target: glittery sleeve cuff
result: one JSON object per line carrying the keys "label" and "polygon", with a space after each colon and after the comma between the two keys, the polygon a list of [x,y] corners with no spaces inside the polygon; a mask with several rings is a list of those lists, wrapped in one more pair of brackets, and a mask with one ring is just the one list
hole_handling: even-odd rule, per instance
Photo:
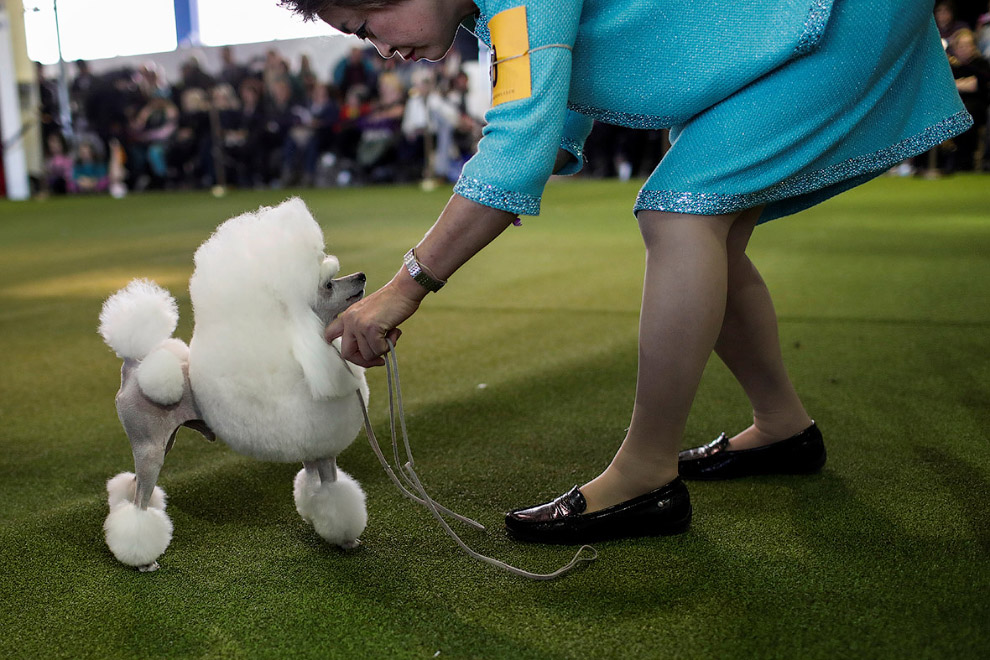
{"label": "glittery sleeve cuff", "polygon": [[578,173],[584,166],[584,144],[592,129],[594,121],[591,117],[568,110],[565,121],[564,128],[560,149],[566,151],[572,155],[573,159],[557,172],[558,175],[572,175]]}
{"label": "glittery sleeve cuff", "polygon": [[486,183],[474,178],[462,176],[455,185],[453,191],[461,196],[485,206],[502,210],[519,215],[525,215],[534,216],[539,215],[540,209],[541,197],[507,190]]}

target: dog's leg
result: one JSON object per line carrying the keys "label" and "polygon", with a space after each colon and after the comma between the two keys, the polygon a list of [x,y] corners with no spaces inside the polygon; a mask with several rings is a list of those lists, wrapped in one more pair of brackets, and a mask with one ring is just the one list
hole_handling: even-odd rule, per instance
{"label": "dog's leg", "polygon": [[132,452],[134,459],[136,478],[135,504],[142,510],[147,509],[152,498],[165,458],[165,448],[168,442],[168,438],[142,438],[140,439],[132,439]]}
{"label": "dog's leg", "polygon": [[295,480],[294,495],[297,510],[304,520],[312,524],[316,532],[326,540],[345,549],[352,549],[360,545],[359,536],[363,531],[367,522],[364,494],[357,482],[337,467],[335,456],[314,461],[305,461]]}
{"label": "dog's leg", "polygon": [[147,400],[138,390],[136,379],[127,377],[128,371],[125,364],[123,383],[117,397],[118,414],[130,440],[136,475],[120,474],[108,482],[110,512],[104,523],[105,537],[110,550],[119,561],[143,571],[152,571],[158,568],[157,558],[167,549],[172,537],[173,525],[165,511],[165,493],[156,485],[168,446],[177,428],[157,406]]}
{"label": "dog's leg", "polygon": [[321,484],[336,482],[338,477],[335,456],[328,459],[320,459],[316,461],[304,461],[303,464],[309,479]]}

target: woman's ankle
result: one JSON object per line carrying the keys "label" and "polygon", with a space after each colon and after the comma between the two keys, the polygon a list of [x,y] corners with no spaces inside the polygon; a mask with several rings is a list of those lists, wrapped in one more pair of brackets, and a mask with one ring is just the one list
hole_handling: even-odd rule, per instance
{"label": "woman's ankle", "polygon": [[642,474],[631,475],[626,472],[620,472],[611,466],[597,477],[579,488],[587,503],[586,514],[613,506],[653,491],[664,486],[678,477],[676,464],[672,472],[668,470],[646,471]]}
{"label": "woman's ankle", "polygon": [[729,442],[730,448],[734,450],[740,450],[766,446],[791,437],[808,428],[813,422],[805,413],[787,418],[777,418],[772,421],[754,420],[754,424],[732,437]]}

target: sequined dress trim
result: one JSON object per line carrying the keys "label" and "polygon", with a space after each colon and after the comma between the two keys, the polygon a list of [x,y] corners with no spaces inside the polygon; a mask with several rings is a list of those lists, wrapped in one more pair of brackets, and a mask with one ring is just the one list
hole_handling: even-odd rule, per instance
{"label": "sequined dress trim", "polygon": [[800,38],[795,52],[800,55],[805,54],[813,50],[820,40],[825,30],[832,8],[833,0],[812,0],[811,6],[804,30]]}
{"label": "sequined dress trim", "polygon": [[563,138],[561,142],[560,148],[572,154],[579,162],[583,162],[584,154],[583,143],[573,139]]}
{"label": "sequined dress trim", "polygon": [[453,191],[461,196],[483,205],[522,215],[539,215],[541,197],[507,190],[497,187],[480,180],[462,176],[455,185]]}
{"label": "sequined dress trim", "polygon": [[642,190],[637,198],[633,211],[652,210],[703,215],[715,215],[734,212],[824,189],[861,176],[886,170],[907,158],[924,152],[946,140],[967,130],[973,123],[971,116],[964,111],[949,117],[918,134],[880,151],[846,160],[823,169],[793,176],[765,189],[751,193],[735,194],[684,192],[665,190]]}
{"label": "sequined dress trim", "polygon": [[668,128],[683,121],[683,117],[673,117],[654,115],[622,112],[604,109],[582,104],[568,103],[568,108],[571,110],[608,124],[640,129],[651,129]]}

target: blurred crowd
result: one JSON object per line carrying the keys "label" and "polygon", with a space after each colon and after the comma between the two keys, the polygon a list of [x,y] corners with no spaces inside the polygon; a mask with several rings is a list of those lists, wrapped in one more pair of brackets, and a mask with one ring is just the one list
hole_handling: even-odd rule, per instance
{"label": "blurred crowd", "polygon": [[[184,63],[178,80],[168,81],[155,63],[94,75],[84,61],[77,61],[69,89],[72,125],[61,126],[55,82],[40,76],[42,125],[46,170],[39,187],[50,193],[107,191],[119,195],[129,190],[206,188],[215,186],[258,187],[355,185],[364,183],[456,180],[463,163],[474,153],[484,119],[469,111],[469,79],[456,52],[439,64],[382,60],[373,49],[355,48],[329,71],[318,74],[304,55],[293,67],[273,48],[263,58],[241,63],[227,46],[219,71],[206,71],[194,56]],[[935,3],[935,16],[962,100],[977,122],[971,130],[899,169],[900,173],[990,170],[990,8],[971,25],[957,20],[951,1]],[[598,123],[587,141],[585,176],[630,178],[648,175],[669,146],[666,131],[639,131]]]}
{"label": "blurred crowd", "polygon": [[221,70],[207,72],[194,56],[183,63],[179,80],[168,81],[154,62],[95,75],[84,61],[77,61],[69,89],[72,123],[69,131],[59,121],[58,95],[54,81],[41,79],[42,125],[46,170],[42,187],[50,193],[202,188],[215,186],[260,187],[347,185],[389,181],[418,181],[426,178],[455,179],[480,138],[482,119],[468,112],[468,78],[456,58],[437,64],[382,60],[374,50],[356,48],[323,76],[313,70],[306,55],[293,67],[273,48],[261,59],[240,64],[229,46],[223,50]]}
{"label": "blurred crowd", "polygon": [[935,17],[952,70],[960,96],[966,108],[974,118],[974,127],[942,147],[939,161],[942,170],[948,172],[981,170],[990,172],[990,116],[987,111],[990,106],[990,7],[971,24],[958,20],[952,1],[942,0],[935,4]]}

